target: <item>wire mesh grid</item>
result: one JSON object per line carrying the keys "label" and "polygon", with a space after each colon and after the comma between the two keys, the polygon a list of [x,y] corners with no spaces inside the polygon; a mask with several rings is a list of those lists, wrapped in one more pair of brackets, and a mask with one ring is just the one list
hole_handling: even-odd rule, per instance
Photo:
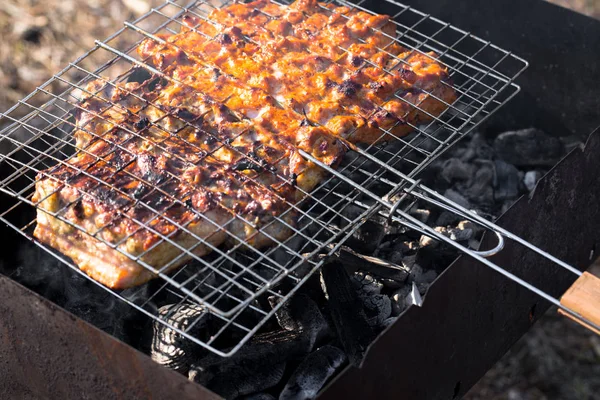
{"label": "wire mesh grid", "polygon": [[[239,163],[254,171],[244,177],[255,190],[264,190],[264,180],[281,186],[290,185],[290,177],[279,173],[277,158],[265,164],[252,153],[234,147],[235,140],[251,134],[251,129],[241,129],[226,139],[202,125],[205,115],[193,115],[164,107],[159,95],[150,100],[145,94],[172,81],[181,86],[182,82],[135,53],[144,39],[163,44],[167,35],[177,35],[189,15],[218,29],[220,22],[211,19],[213,12],[236,3],[228,1],[167,1],[98,44],[4,114],[2,120],[13,123],[2,131],[0,146],[2,153],[0,190],[15,200],[1,215],[2,220],[58,259],[83,274],[72,260],[32,237],[36,222],[34,211],[53,217],[65,233],[80,232],[141,266],[160,278],[139,288],[122,290],[103,288],[200,345],[226,357],[239,349],[275,312],[325,260],[313,255],[333,253],[367,218],[380,210],[363,191],[335,176],[325,179],[298,202],[276,195],[284,210],[257,223],[250,214],[231,209],[226,219],[217,220],[189,207],[190,193],[173,191],[173,181],[180,185],[182,178],[175,172],[162,180],[127,169],[139,160],[127,145],[150,140],[141,132],[148,128],[153,131],[152,145],[179,163],[212,163],[216,153],[227,149]],[[398,121],[413,131],[400,137],[393,126],[379,127],[381,141],[346,153],[337,171],[362,187],[384,197],[397,193],[408,182],[392,172],[398,170],[412,178],[436,157],[519,91],[513,81],[527,65],[522,59],[462,30],[396,2],[376,3],[380,11],[391,15],[397,35],[379,31],[390,38],[389,44],[377,50],[393,60],[386,75],[408,63],[387,47],[398,44],[411,52],[434,58],[447,68],[449,79],[442,82],[457,94],[451,103],[424,89],[423,94],[444,104],[444,110],[437,116],[417,102],[409,105],[423,115],[422,119]],[[146,214],[145,220],[118,213],[137,228],[114,240],[104,235],[114,221],[99,223],[93,229],[74,222],[67,214],[78,208],[86,195],[98,201],[113,201],[122,211],[139,206]],[[191,333],[194,323],[183,330],[168,324],[169,315],[158,315],[159,304],[196,303],[214,316],[213,330],[200,337]],[[349,21],[357,9],[372,14],[368,2],[319,2],[322,12]],[[53,211],[39,205],[66,186],[75,185],[75,179],[84,179],[86,186]],[[62,167],[72,173],[58,187],[35,198],[36,184]],[[140,252],[127,251],[127,241],[140,231],[151,233],[157,240]],[[176,254],[159,266],[147,261],[145,256],[166,249]],[[134,195],[114,184],[116,178],[139,182],[140,192]],[[197,133],[200,127],[204,147],[181,138],[191,130]],[[100,155],[80,143],[108,143],[110,148]],[[92,160],[80,167],[69,162],[75,154]],[[199,221],[211,228],[209,234],[199,234],[192,226]],[[269,20],[278,19],[256,3],[254,11]],[[168,212],[174,209],[191,213],[187,220],[179,220]],[[107,125],[101,131],[81,122],[86,116],[91,123]],[[407,101],[398,90],[391,96],[402,103]],[[100,176],[90,171],[101,166],[107,173]],[[351,51],[338,45],[340,59]],[[228,246],[220,246],[224,239],[212,240],[216,235],[227,237]],[[104,135],[115,130],[126,133],[121,137]],[[242,227],[247,236],[234,233],[233,226]],[[183,233],[191,239],[184,243],[176,238]],[[260,239],[272,245],[266,246],[251,245]],[[161,223],[174,228],[168,232],[160,229]],[[359,70],[374,63],[366,59]],[[97,108],[84,107],[85,102],[97,104]],[[285,6],[289,2],[265,2]],[[153,113],[154,119],[140,117]],[[279,238],[280,229],[288,232]]]}

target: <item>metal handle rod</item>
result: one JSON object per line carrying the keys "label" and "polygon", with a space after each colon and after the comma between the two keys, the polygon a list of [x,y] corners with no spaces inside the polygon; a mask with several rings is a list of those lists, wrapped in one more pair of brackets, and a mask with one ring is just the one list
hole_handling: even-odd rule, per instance
{"label": "metal handle rod", "polygon": [[[557,299],[501,267],[493,263],[475,252],[439,233],[432,228],[401,210],[397,210],[398,216],[392,216],[392,220],[402,224],[405,220],[425,231],[428,235],[446,243],[496,271],[553,304],[575,319],[595,329],[600,330],[600,326],[582,316],[578,313],[565,306]],[[394,205],[388,201],[368,190],[322,162],[303,150],[299,150],[302,156],[321,167],[377,202],[388,209],[392,209]],[[467,209],[462,208],[462,211],[471,214]],[[525,247],[537,249],[537,247],[531,245]],[[548,254],[540,250],[538,253],[542,255]],[[548,257],[552,262],[555,257]],[[522,239],[518,243],[524,242],[529,243]],[[497,225],[489,223],[493,226]]]}
{"label": "metal handle rod", "polygon": [[397,175],[408,184],[415,185],[415,188],[420,190],[430,196],[433,196],[437,201],[417,192],[413,190],[409,194],[460,215],[468,215],[468,218],[479,223],[486,228],[517,242],[533,251],[537,253],[576,275],[581,276],[582,272],[529,242],[472,212],[456,203],[448,199],[437,192],[419,183],[414,179],[408,176],[374,156],[360,149],[355,149],[359,154],[385,168],[389,171]]}
{"label": "metal handle rod", "polygon": [[[498,253],[504,248],[505,244],[504,237],[500,234],[498,232],[494,232],[498,239],[498,244],[494,247],[492,249],[480,251],[471,249],[474,253],[478,254],[483,257],[490,257]],[[429,236],[428,232],[421,230],[419,226],[414,225],[407,221],[403,221],[399,223],[408,228],[418,232],[424,235]],[[352,200],[352,204],[367,210],[372,207],[360,201],[355,199],[356,200]],[[382,210],[377,210],[378,214],[387,219],[393,220],[392,216],[393,212],[386,212]],[[342,195],[334,192],[333,194],[339,197],[343,197]],[[375,206],[380,208],[380,205]],[[468,218],[468,215],[463,217]],[[395,204],[399,204],[399,202]]]}

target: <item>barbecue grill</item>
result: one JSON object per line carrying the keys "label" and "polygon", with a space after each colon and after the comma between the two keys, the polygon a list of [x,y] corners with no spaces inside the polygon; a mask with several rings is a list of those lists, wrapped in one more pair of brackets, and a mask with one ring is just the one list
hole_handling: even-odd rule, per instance
{"label": "barbecue grill", "polygon": [[[394,16],[399,34],[397,40],[404,46],[420,52],[435,51],[448,68],[459,97],[444,113],[425,126],[414,126],[415,131],[407,137],[395,138],[395,142],[354,149],[355,157],[346,161],[339,170],[333,170],[306,153],[305,157],[331,172],[331,178],[324,182],[300,204],[289,204],[301,215],[294,236],[266,250],[249,249],[241,243],[228,250],[216,248],[210,258],[194,257],[195,261],[170,276],[147,266],[162,279],[159,289],[142,302],[138,290],[111,293],[146,314],[166,324],[168,316],[159,316],[151,305],[151,300],[166,295],[207,308],[222,322],[206,341],[174,326],[170,327],[198,344],[224,356],[234,354],[278,309],[264,310],[257,301],[264,295],[279,297],[278,306],[282,305],[324,261],[315,255],[334,253],[369,216],[379,214],[460,248],[463,252],[514,279],[518,279],[484,258],[500,251],[505,237],[514,240],[577,274],[579,271],[555,259],[516,236],[442,197],[419,183],[415,177],[440,154],[499,108],[518,92],[519,88],[513,81],[526,67],[525,61],[493,45],[489,42],[399,3],[388,2],[382,11]],[[141,73],[162,74],[131,54],[140,41],[166,31],[177,32],[182,14],[191,13],[205,20],[212,7],[221,6],[198,1],[187,4],[168,1],[97,45],[5,114],[4,118],[15,123],[2,131],[4,169],[0,189],[16,200],[2,214],[3,221],[46,251],[77,270],[76,266],[58,253],[36,241],[32,236],[31,211],[37,206],[31,199],[37,173],[68,158],[76,150],[69,134],[75,127],[70,113],[78,104],[89,80],[104,79],[111,84],[139,79]],[[464,248],[411,217],[407,211],[415,199],[439,206],[479,223],[498,235],[499,241],[491,251],[481,252]],[[235,347],[221,349],[216,345],[221,335],[238,338]],[[350,205],[358,206],[364,211],[357,217],[351,218],[342,211]],[[519,282],[560,306],[560,302],[523,281]],[[365,9],[363,2],[353,6]],[[382,137],[392,133],[382,131]],[[183,254],[191,249],[181,249]],[[259,322],[246,323],[248,319]]]}
{"label": "barbecue grill", "polygon": [[[300,149],[302,156],[330,172],[332,176],[320,185],[299,204],[289,204],[289,212],[298,212],[298,226],[289,225],[285,213],[263,227],[258,227],[250,221],[243,220],[276,244],[265,251],[255,248],[234,237],[236,244],[228,250],[217,248],[182,225],[172,234],[162,235],[148,224],[142,228],[160,236],[160,243],[168,242],[182,251],[177,258],[158,269],[142,261],[143,254],[135,257],[103,239],[99,230],[93,236],[158,275],[164,283],[158,290],[141,303],[133,300],[142,297],[136,289],[127,294],[111,291],[115,296],[166,324],[170,315],[159,316],[149,303],[166,290],[182,302],[192,302],[208,310],[222,321],[205,341],[171,324],[171,328],[193,341],[223,356],[234,354],[277,310],[324,261],[315,257],[319,254],[333,254],[369,216],[379,213],[396,222],[448,243],[532,290],[577,318],[582,318],[555,299],[485,259],[501,249],[505,237],[514,240],[549,258],[579,276],[579,271],[543,252],[524,240],[472,213],[420,184],[413,178],[438,156],[517,93],[520,88],[512,81],[528,66],[524,60],[486,41],[405,5],[389,2],[387,12],[392,15],[399,35],[392,40],[422,55],[434,50],[447,68],[458,97],[439,117],[416,105],[418,110],[431,116],[433,121],[424,126],[412,126],[415,131],[406,137],[396,137],[391,129],[380,128],[385,143],[353,149],[354,158],[345,162],[340,169],[334,170]],[[1,214],[3,221],[72,267],[78,268],[59,253],[37,242],[31,234],[35,221],[21,221],[28,208],[39,208],[42,200],[32,201],[37,174],[57,164],[62,164],[75,152],[72,112],[77,109],[84,96],[100,96],[84,87],[87,82],[98,79],[112,86],[119,82],[140,80],[139,75],[146,73],[165,79],[172,79],[133,54],[140,41],[149,38],[161,43],[160,33],[175,33],[183,25],[181,16],[191,15],[215,25],[208,17],[211,9],[228,5],[201,1],[186,4],[168,0],[163,5],[124,27],[74,62],[6,113],[4,118],[15,122],[1,132],[5,150],[1,160],[9,167],[0,184],[0,189],[18,200]],[[407,210],[417,199],[452,211],[493,231],[498,235],[499,243],[493,250],[479,252],[460,246],[408,214]],[[295,233],[289,238],[281,242],[269,234],[269,226],[275,223],[282,224]],[[185,256],[192,256],[197,264],[182,268],[172,275],[165,274],[170,265]],[[172,240],[172,235],[183,231],[198,240],[192,247],[183,248]],[[256,306],[256,299],[265,294],[279,298],[278,306],[268,311]],[[240,338],[234,348],[222,349],[214,344],[227,332],[227,336]],[[155,216],[152,220],[170,220],[166,214],[142,201],[138,203]],[[196,256],[192,251],[200,244],[210,247],[214,253],[210,258]],[[184,203],[166,192],[162,182],[151,190],[169,198],[173,205]],[[359,205],[364,211],[353,219],[343,212],[350,205]],[[51,215],[77,229],[82,229],[63,216],[66,207]],[[260,316],[258,322],[249,324],[242,322],[249,313]],[[352,4],[341,0],[340,4],[367,11],[363,2]],[[275,289],[284,279],[291,282],[285,292]],[[218,229],[224,230],[241,216],[235,215]],[[187,127],[192,123],[173,113],[167,113],[167,117],[180,119]],[[19,120],[11,116],[18,111],[27,115]],[[118,190],[109,183],[100,181],[97,185],[107,185],[110,190]],[[106,60],[99,68],[87,67],[99,64],[99,60]],[[251,162],[251,155],[240,154]],[[220,144],[240,152],[227,143]],[[309,272],[297,273],[300,267]],[[78,173],[90,176],[84,169]],[[400,64],[407,61],[396,57]]]}

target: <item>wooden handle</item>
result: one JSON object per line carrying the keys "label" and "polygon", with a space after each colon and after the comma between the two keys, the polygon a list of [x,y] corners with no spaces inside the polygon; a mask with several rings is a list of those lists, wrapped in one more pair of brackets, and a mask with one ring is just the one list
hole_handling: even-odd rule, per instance
{"label": "wooden handle", "polygon": [[[567,291],[561,298],[561,304],[566,307],[576,312],[589,321],[600,326],[600,278],[597,277],[585,271]],[[576,319],[567,313],[559,309],[559,313],[572,319],[599,335],[600,331]]]}

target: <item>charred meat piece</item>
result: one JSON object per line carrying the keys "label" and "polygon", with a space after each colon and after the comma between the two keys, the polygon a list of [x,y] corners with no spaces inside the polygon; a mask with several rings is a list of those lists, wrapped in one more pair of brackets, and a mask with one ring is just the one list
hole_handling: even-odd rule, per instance
{"label": "charred meat piece", "polygon": [[456,97],[447,80],[447,72],[433,53],[423,54],[403,48],[394,42],[395,27],[388,17],[307,0],[298,0],[289,7],[262,0],[246,3],[234,3],[211,12],[206,20],[184,15],[182,32],[143,41],[137,49],[141,59],[160,72],[160,76],[149,74],[144,82],[116,83],[101,79],[89,83],[75,111],[77,154],[38,175],[33,200],[39,208],[34,236],[72,258],[86,274],[112,288],[125,288],[144,283],[160,273],[170,272],[194,257],[204,256],[219,246],[246,245],[261,248],[290,237],[296,219],[293,207],[324,179],[324,171],[300,155],[303,150],[328,166],[337,167],[347,148],[347,142],[375,143],[389,133],[398,137],[409,132],[414,124],[441,114]]}

